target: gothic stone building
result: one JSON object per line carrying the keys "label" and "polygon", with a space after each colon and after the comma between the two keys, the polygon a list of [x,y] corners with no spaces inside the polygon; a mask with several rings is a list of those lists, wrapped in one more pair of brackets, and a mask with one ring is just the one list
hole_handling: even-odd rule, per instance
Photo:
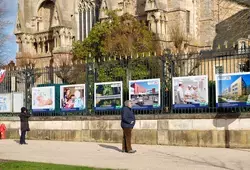
{"label": "gothic stone building", "polygon": [[106,18],[104,10],[119,10],[118,14],[129,13],[133,15],[140,20],[144,20],[150,30],[154,32],[157,39],[163,48],[172,48],[171,30],[179,27],[186,39],[187,50],[193,49],[198,50],[206,48],[212,48],[214,38],[216,35],[216,25],[222,21],[230,17],[246,7],[244,3],[231,2],[233,0],[18,0],[18,12],[15,31],[17,42],[19,47],[17,55],[17,65],[21,63],[20,61],[27,56],[23,54],[29,53],[36,62],[36,67],[45,67],[50,64],[52,60],[72,57],[70,53],[73,41],[84,40],[88,35],[95,23]]}

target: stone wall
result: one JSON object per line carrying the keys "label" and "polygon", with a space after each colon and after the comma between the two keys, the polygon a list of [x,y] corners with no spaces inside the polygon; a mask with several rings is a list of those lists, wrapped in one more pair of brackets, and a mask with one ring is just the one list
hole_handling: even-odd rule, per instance
{"label": "stone wall", "polygon": [[[211,118],[212,116],[205,117],[203,116],[180,116],[178,119],[176,115],[170,116],[169,115],[164,118],[152,116],[139,116],[133,131],[133,135],[132,142],[138,144],[150,144],[182,146],[211,147],[227,147],[250,148],[250,119],[246,117],[234,118]],[[120,122],[119,117],[113,116],[115,117],[97,118],[90,117],[52,118],[31,118],[30,125],[31,130],[28,134],[28,139],[35,140],[53,140],[70,141],[101,142],[120,143],[122,139],[122,131],[120,127]],[[19,138],[19,128],[20,124],[18,118],[0,118],[0,124],[3,123],[7,126],[7,137],[10,139],[15,139]]]}

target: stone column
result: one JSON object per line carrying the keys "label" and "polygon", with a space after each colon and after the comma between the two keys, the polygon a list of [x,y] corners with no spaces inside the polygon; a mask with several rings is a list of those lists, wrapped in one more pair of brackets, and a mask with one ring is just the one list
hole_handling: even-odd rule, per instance
{"label": "stone column", "polygon": [[159,34],[161,33],[161,27],[160,20],[156,20],[156,33]]}
{"label": "stone column", "polygon": [[77,25],[76,23],[77,29],[77,39],[80,40],[80,28],[81,30],[80,25],[80,16],[81,14],[79,10],[78,13],[78,17],[76,17],[76,21]]}
{"label": "stone column", "polygon": [[156,33],[157,29],[156,30],[156,26],[157,28],[155,20],[151,20],[153,21],[150,21],[151,27],[152,32]]}
{"label": "stone column", "polygon": [[95,4],[93,10],[94,23],[95,25],[96,21],[96,11]]}
{"label": "stone column", "polygon": [[38,54],[41,54],[41,42],[39,41],[37,45],[38,47]]}
{"label": "stone column", "polygon": [[90,17],[90,27],[89,27],[90,29],[89,32],[92,28],[92,24],[93,26],[92,19],[93,15],[92,14],[92,9],[93,11],[92,7],[92,5],[89,10],[91,11],[89,12],[90,16],[89,19]]}
{"label": "stone column", "polygon": [[69,42],[68,45],[69,46],[73,45],[72,44],[72,39],[70,34],[68,37]]}
{"label": "stone column", "polygon": [[86,11],[85,9],[86,17],[86,21],[85,19],[86,28],[85,26],[86,30],[86,39],[88,36],[88,26],[89,22],[88,24],[88,19],[89,15],[88,17],[88,11],[90,9],[87,9]]}
{"label": "stone column", "polygon": [[56,49],[57,45],[57,37],[54,37],[54,46]]}
{"label": "stone column", "polygon": [[17,47],[18,51],[18,52],[22,52],[22,43],[20,42],[16,43],[18,44],[18,49]]}
{"label": "stone column", "polygon": [[57,47],[61,47],[62,46],[61,37],[62,36],[58,35],[57,40]]}
{"label": "stone column", "polygon": [[47,41],[48,45],[48,49],[47,53],[51,52],[50,51],[50,41],[49,40]]}
{"label": "stone column", "polygon": [[60,46],[63,47],[65,46],[65,35],[63,34],[59,37],[61,37],[60,40]]}
{"label": "stone column", "polygon": [[160,15],[161,17],[161,13],[159,12],[155,12],[154,14],[155,18],[156,28],[156,33],[159,34],[161,33],[161,23],[159,22],[161,22],[160,18],[161,19]]}
{"label": "stone column", "polygon": [[45,40],[43,40],[42,45],[42,53],[46,53],[45,44]]}
{"label": "stone column", "polygon": [[164,28],[166,37],[165,35],[166,39],[168,35],[168,32],[167,21],[164,21]]}
{"label": "stone column", "polygon": [[84,23],[85,25],[84,20],[85,14],[85,10],[82,10],[82,14],[81,12],[82,16],[82,22],[81,20],[82,24],[82,29],[81,27],[82,31],[81,29],[82,32],[82,36],[81,39],[84,40],[85,36],[85,27]]}

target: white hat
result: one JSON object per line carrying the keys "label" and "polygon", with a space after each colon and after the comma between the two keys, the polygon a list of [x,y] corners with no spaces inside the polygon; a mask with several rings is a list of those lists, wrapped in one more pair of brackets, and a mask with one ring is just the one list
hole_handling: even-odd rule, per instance
{"label": "white hat", "polygon": [[193,86],[189,85],[187,86],[190,88]]}
{"label": "white hat", "polygon": [[184,83],[180,81],[179,84],[180,85],[182,85]]}

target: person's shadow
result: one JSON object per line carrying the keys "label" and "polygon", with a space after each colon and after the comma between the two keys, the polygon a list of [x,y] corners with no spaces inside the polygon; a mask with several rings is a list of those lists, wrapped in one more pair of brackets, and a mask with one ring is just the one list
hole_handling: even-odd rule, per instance
{"label": "person's shadow", "polygon": [[119,152],[122,152],[122,150],[115,146],[107,145],[103,144],[99,144],[99,146],[107,149],[111,149]]}
{"label": "person's shadow", "polygon": [[14,140],[14,142],[17,142],[15,143],[20,144],[20,140],[16,140],[18,139]]}

